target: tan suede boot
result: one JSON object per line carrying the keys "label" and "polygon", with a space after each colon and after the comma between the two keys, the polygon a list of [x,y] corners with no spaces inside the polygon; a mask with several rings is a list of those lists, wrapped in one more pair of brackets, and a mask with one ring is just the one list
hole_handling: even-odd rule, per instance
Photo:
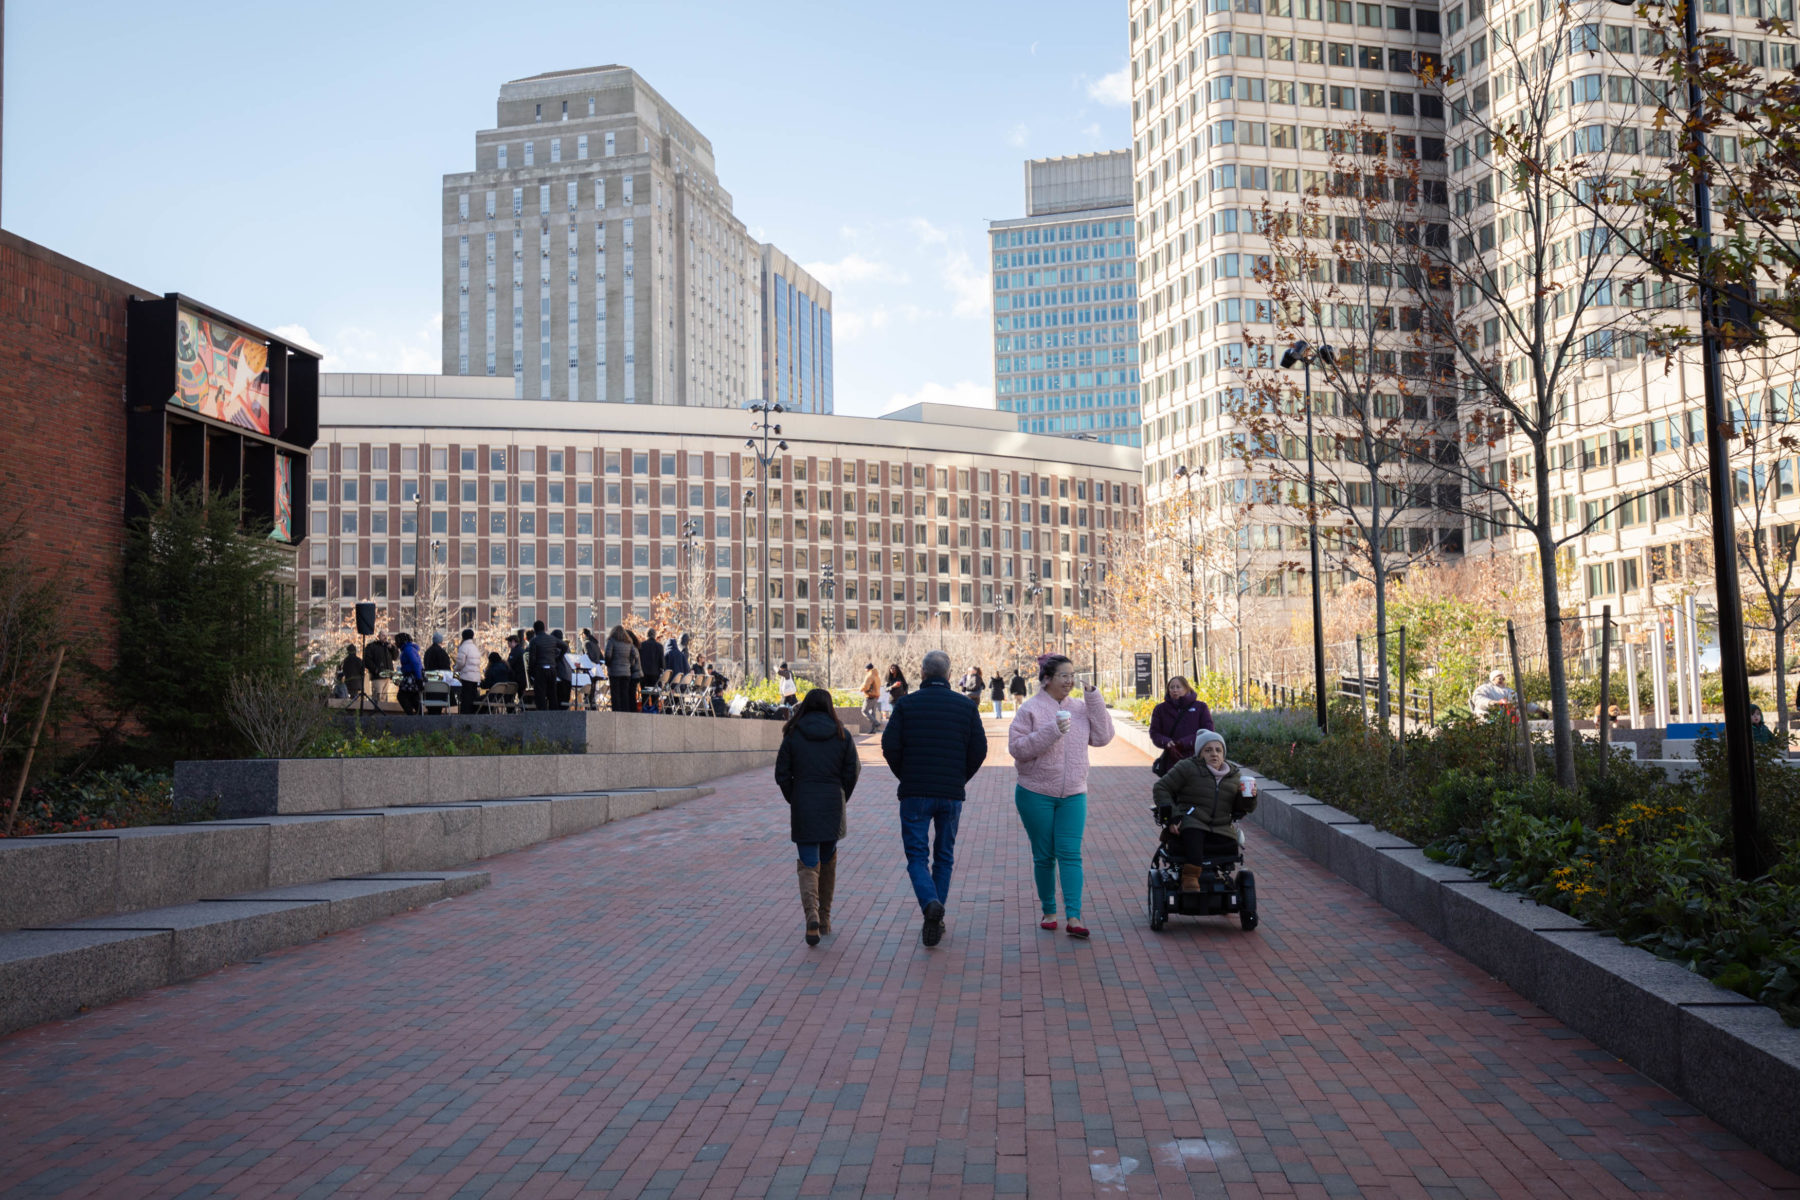
{"label": "tan suede boot", "polygon": [[1179,890],[1183,892],[1197,892],[1201,890],[1200,884],[1202,873],[1201,866],[1189,864],[1181,866]]}
{"label": "tan suede boot", "polygon": [[818,872],[818,922],[821,935],[831,935],[830,914],[835,884],[835,855],[831,858],[822,860]]}
{"label": "tan suede boot", "polygon": [[817,946],[820,940],[819,905],[819,868],[797,864],[798,884],[806,922],[805,940],[809,946]]}

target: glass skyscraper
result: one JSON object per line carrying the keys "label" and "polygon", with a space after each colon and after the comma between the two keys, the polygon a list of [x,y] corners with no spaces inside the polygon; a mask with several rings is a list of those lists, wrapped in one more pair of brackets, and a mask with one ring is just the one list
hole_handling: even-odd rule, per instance
{"label": "glass skyscraper", "polygon": [[773,245],[762,246],[762,275],[764,323],[763,370],[764,397],[788,411],[833,414],[831,292]]}
{"label": "glass skyscraper", "polygon": [[1019,431],[1089,438],[1114,444],[1141,445],[1135,231],[1129,150],[1031,161],[1025,163],[1026,217],[990,223],[995,343],[995,389],[998,409],[1015,415]]}

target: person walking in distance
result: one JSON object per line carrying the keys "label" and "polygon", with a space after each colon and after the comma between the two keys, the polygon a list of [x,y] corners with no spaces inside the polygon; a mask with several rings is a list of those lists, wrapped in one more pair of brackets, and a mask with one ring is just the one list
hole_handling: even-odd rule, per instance
{"label": "person walking in distance", "polygon": [[805,924],[805,942],[812,947],[831,932],[830,912],[834,895],[837,845],[847,832],[846,806],[859,778],[860,765],[855,742],[838,718],[828,689],[812,688],[787,722],[775,769],[775,779],[790,807],[790,832],[797,849],[797,874]]}
{"label": "person walking in distance", "polygon": [[1027,696],[1028,690],[1026,682],[1019,669],[1016,666],[1009,684],[1009,692],[1015,704],[1015,713]]}
{"label": "person walking in distance", "polygon": [[929,947],[941,942],[953,865],[954,844],[968,782],[984,763],[988,744],[977,706],[950,686],[950,657],[942,650],[932,650],[923,657],[919,690],[898,696],[881,741],[883,757],[897,778],[903,841],[908,874],[923,914],[922,943]]}
{"label": "person walking in distance", "polygon": [[994,719],[999,720],[1002,716],[1002,709],[1006,692],[1006,681],[1002,670],[996,669],[991,678],[989,685],[989,695],[992,702]]}
{"label": "person walking in distance", "polygon": [[778,666],[777,679],[781,703],[786,706],[791,706],[795,703],[797,695],[797,684],[788,663],[783,662]]}
{"label": "person walking in distance", "polygon": [[536,620],[527,647],[527,656],[536,706],[540,710],[550,710],[557,707],[556,700],[559,691],[557,675],[558,654],[557,641],[547,632],[544,620]]}
{"label": "person walking in distance", "polygon": [[865,698],[862,709],[870,733],[878,732],[881,727],[880,715],[881,677],[872,661],[866,664],[867,672],[861,686],[861,692]]}
{"label": "person walking in distance", "polygon": [[1177,762],[1193,754],[1195,737],[1201,730],[1213,730],[1214,724],[1209,708],[1197,695],[1184,676],[1175,676],[1168,681],[1165,699],[1154,707],[1149,729],[1150,741],[1162,751],[1151,767],[1158,776],[1165,774]]}
{"label": "person walking in distance", "polygon": [[1009,732],[1009,748],[1019,775],[1014,801],[1032,848],[1035,882],[1043,913],[1040,928],[1056,930],[1056,876],[1060,872],[1068,935],[1084,939],[1090,935],[1082,920],[1082,841],[1085,829],[1088,747],[1107,745],[1115,735],[1111,718],[1099,689],[1086,689],[1079,705],[1068,702],[1075,685],[1075,665],[1066,657],[1050,653],[1039,658],[1040,691],[1016,710]]}
{"label": "person walking in distance", "polygon": [[424,668],[418,648],[408,633],[401,632],[396,635],[396,642],[399,648],[398,661],[398,698],[403,713],[410,715],[420,715]]}

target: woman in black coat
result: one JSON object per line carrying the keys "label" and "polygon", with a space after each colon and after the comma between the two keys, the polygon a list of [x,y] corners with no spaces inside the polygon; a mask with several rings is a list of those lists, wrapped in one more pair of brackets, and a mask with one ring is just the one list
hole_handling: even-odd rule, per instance
{"label": "woman in black coat", "polygon": [[775,769],[775,779],[790,807],[791,838],[798,848],[797,876],[806,925],[805,941],[815,947],[823,934],[830,934],[830,909],[834,890],[837,843],[847,832],[845,809],[859,776],[860,766],[856,744],[836,715],[829,689],[815,688],[809,691],[786,725]]}

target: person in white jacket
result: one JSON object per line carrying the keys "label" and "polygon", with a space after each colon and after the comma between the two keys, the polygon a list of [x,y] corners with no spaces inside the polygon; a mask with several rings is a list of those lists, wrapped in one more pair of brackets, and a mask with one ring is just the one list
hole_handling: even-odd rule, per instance
{"label": "person in white jacket", "polygon": [[467,715],[476,712],[480,697],[480,685],[484,662],[484,656],[475,641],[473,629],[464,628],[455,661],[455,670],[461,689],[461,711]]}

